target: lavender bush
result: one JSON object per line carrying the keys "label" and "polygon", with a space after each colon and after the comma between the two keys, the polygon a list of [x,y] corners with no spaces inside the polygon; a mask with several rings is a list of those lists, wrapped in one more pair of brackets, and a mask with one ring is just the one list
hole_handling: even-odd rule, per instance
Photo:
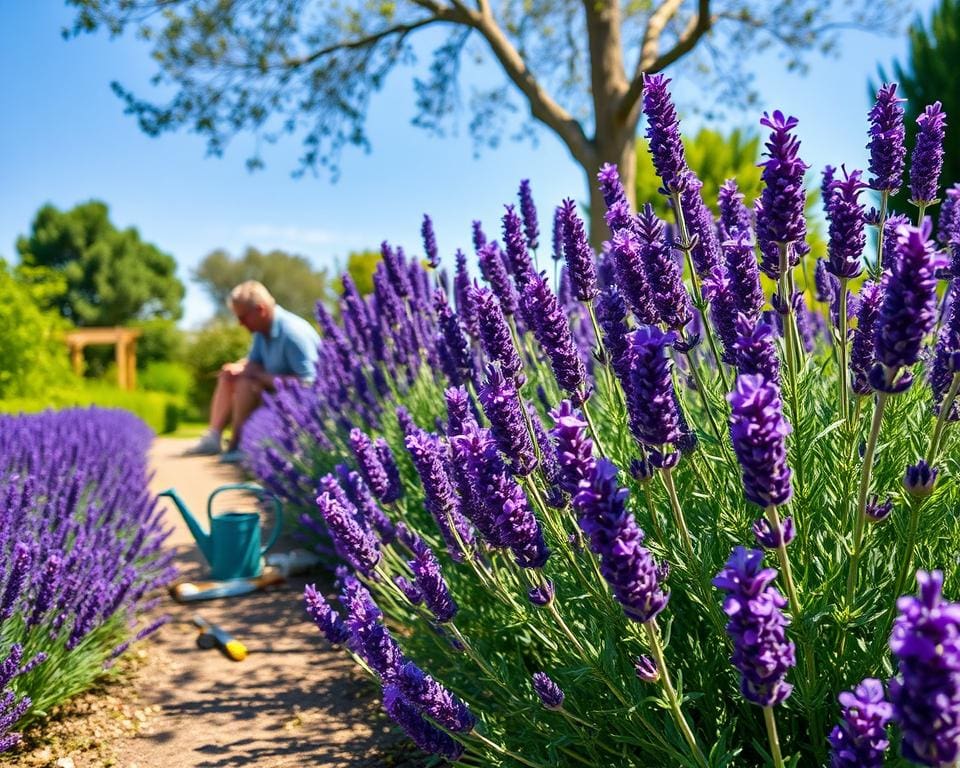
{"label": "lavender bush", "polygon": [[447,277],[387,246],[372,297],[345,295],[338,324],[326,330],[314,385],[281,388],[244,433],[254,472],[296,510],[318,549],[340,563],[334,599],[308,588],[307,607],[323,634],[381,683],[385,710],[422,749],[468,765],[531,766],[955,766],[960,750],[960,605],[948,601],[958,586],[957,394],[960,389],[960,314],[941,289],[960,278],[960,241],[947,214],[935,241],[928,214],[938,196],[943,116],[937,104],[925,113],[912,179],[917,212],[888,211],[891,194],[904,185],[904,125],[894,86],[884,86],[864,125],[871,152],[869,172],[828,169],[823,182],[831,249],[820,266],[811,263],[804,213],[806,165],[797,120],[776,110],[760,121],[769,132],[760,199],[744,202],[732,180],[721,189],[721,220],[714,222],[684,153],[666,79],[649,77],[644,98],[651,152],[674,216],[662,222],[648,204],[631,210],[616,169],[605,165],[598,177],[611,236],[598,256],[588,245],[577,208],[569,199],[553,210],[553,261],[565,264],[552,288],[532,257],[535,210],[528,182],[521,188],[521,215],[508,206],[500,245],[473,222],[473,240],[484,285],[473,285],[460,251],[451,296]]}
{"label": "lavender bush", "polygon": [[147,488],[146,454],[153,434],[139,419],[127,413],[92,408],[19,416],[0,416],[0,648],[0,752],[20,740],[14,729],[46,714],[55,705],[90,686],[134,640],[145,637],[159,626],[159,620],[144,624],[142,617],[152,606],[151,592],[172,579],[171,555],[160,550],[167,532],[161,524],[161,514]]}

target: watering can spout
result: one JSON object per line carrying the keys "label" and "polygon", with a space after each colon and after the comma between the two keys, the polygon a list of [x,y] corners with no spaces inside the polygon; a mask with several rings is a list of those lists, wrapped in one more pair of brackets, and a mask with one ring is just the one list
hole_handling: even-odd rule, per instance
{"label": "watering can spout", "polygon": [[211,534],[204,530],[203,528],[174,489],[169,489],[159,493],[158,497],[167,497],[171,499],[181,514],[203,555],[206,560],[211,564],[213,560],[213,551],[212,538]]}

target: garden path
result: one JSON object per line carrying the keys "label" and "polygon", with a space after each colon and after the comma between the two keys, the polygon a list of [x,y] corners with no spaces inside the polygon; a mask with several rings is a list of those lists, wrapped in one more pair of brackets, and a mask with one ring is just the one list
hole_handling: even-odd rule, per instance
{"label": "garden path", "polygon": [[[305,620],[301,600],[303,581],[295,578],[286,586],[271,592],[181,606],[165,596],[162,610],[173,618],[148,644],[149,660],[138,676],[138,705],[150,713],[140,732],[121,745],[118,765],[142,768],[265,768],[312,765],[327,768],[395,765],[382,749],[395,741],[383,719],[375,717],[376,703],[371,687],[353,673],[353,663],[343,654],[326,652],[316,630]],[[151,486],[154,493],[174,486],[197,516],[204,515],[207,496],[215,487],[240,479],[237,470],[208,457],[181,457],[187,441],[157,437],[151,457],[155,474]],[[189,622],[195,612],[228,630],[249,648],[246,661],[232,662],[216,650],[202,651],[195,646],[196,631]],[[204,569],[191,534],[171,503],[164,498],[168,523],[175,527],[167,545],[174,548],[182,576],[201,579]]]}

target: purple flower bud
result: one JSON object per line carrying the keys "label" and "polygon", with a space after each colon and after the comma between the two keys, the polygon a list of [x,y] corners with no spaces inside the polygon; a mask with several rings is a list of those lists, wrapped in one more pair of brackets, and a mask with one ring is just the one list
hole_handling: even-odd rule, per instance
{"label": "purple flower bud", "polygon": [[740,374],[737,378],[734,391],[727,396],[731,406],[730,430],[733,447],[741,465],[745,497],[762,508],[774,505],[783,505],[792,497],[791,470],[787,464],[786,437],[792,429],[783,416],[782,403],[778,386],[758,375]]}
{"label": "purple flower bud", "polygon": [[826,211],[829,222],[829,234],[827,270],[838,278],[854,278],[862,272],[861,256],[866,242],[864,227],[864,207],[859,200],[859,194],[868,187],[861,179],[861,171],[853,171],[846,178],[832,182],[832,193],[826,203]]}
{"label": "purple flower bud", "polygon": [[876,343],[876,359],[886,367],[887,384],[899,368],[913,365],[919,358],[920,347],[936,320],[936,270],[943,263],[929,238],[929,222],[922,230],[908,226],[898,228],[896,257],[884,282],[884,296],[877,322]]}
{"label": "purple flower bud", "polygon": [[752,237],[752,216],[750,211],[744,203],[745,196],[739,190],[735,179],[730,178],[724,181],[718,192],[718,205],[720,216],[721,239],[726,240],[751,241]]}
{"label": "purple flower bud", "polygon": [[424,214],[421,229],[421,234],[423,242],[424,250],[428,262],[431,268],[436,269],[439,265],[439,260],[437,244],[432,221],[428,215]]}
{"label": "purple flower bud", "polygon": [[372,573],[381,556],[376,538],[362,527],[353,514],[344,505],[328,492],[323,492],[316,500],[319,512],[327,526],[338,552],[349,562],[352,567],[364,574]]}
{"label": "purple flower bud", "polygon": [[794,644],[787,640],[785,629],[789,622],[781,611],[787,601],[772,584],[777,575],[777,570],[763,567],[763,554],[761,550],[750,550],[738,545],[733,551],[725,566],[712,581],[713,585],[726,593],[722,609],[730,617],[726,629],[734,644],[732,663],[741,672],[741,692],[747,700],[764,707],[773,706],[783,702],[791,693],[793,686],[785,681],[786,673],[796,664]]}
{"label": "purple flower bud", "polygon": [[487,244],[487,238],[482,228],[482,223],[475,219],[472,223],[472,240],[475,252],[479,253],[483,246]]}
{"label": "purple flower bud", "polygon": [[644,533],[637,525],[634,516],[626,510],[627,490],[617,484],[617,468],[608,459],[601,459],[595,466],[587,482],[583,483],[573,502],[580,527],[589,536],[591,550],[600,557],[600,570],[629,619],[643,623],[655,618],[666,606],[669,596],[660,583],[657,565],[649,551],[643,547]]}
{"label": "purple flower bud", "polygon": [[544,672],[537,672],[532,675],[532,682],[534,690],[545,708],[552,710],[558,710],[562,708],[565,696],[563,692],[557,684]]}
{"label": "purple flower bud", "polygon": [[404,698],[442,727],[457,733],[469,732],[476,725],[476,720],[465,703],[459,698],[412,662],[409,661],[401,667],[397,681]]}
{"label": "purple flower bud", "polygon": [[626,305],[623,298],[616,288],[612,286],[602,290],[597,303],[597,310],[598,322],[602,330],[604,347],[614,372],[622,385],[626,386],[629,370],[630,362],[628,336],[628,328],[626,322]]}
{"label": "purple flower bud", "polygon": [[304,594],[304,599],[307,612],[330,643],[338,645],[344,644],[350,638],[350,633],[339,614],[328,604],[321,593],[317,590],[315,585],[305,585]]}
{"label": "purple flower bud", "polygon": [[447,302],[446,295],[443,291],[437,290],[434,295],[434,304],[444,346],[448,354],[452,369],[447,374],[454,384],[471,377],[472,359],[470,354],[469,345],[459,321]]}
{"label": "purple flower bud", "polygon": [[[937,230],[937,242],[945,247],[960,240],[960,208],[958,204],[960,200],[960,182],[946,190],[939,214]],[[957,272],[953,269],[952,276],[957,277]]]}
{"label": "purple flower bud", "polygon": [[618,169],[615,164],[605,163],[601,167],[597,175],[600,190],[607,208],[611,208],[616,203],[626,201],[626,194],[620,178]]}
{"label": "purple flower bud", "polygon": [[735,351],[735,345],[737,338],[736,321],[739,312],[737,298],[734,292],[734,286],[725,267],[717,265],[703,278],[703,295],[710,303],[710,315],[723,345],[722,360],[729,364],[735,364],[736,360]]}
{"label": "purple flower bud", "polygon": [[888,519],[892,511],[893,505],[892,499],[888,497],[884,502],[880,502],[879,498],[875,495],[869,495],[865,509],[865,515],[868,522],[875,523],[879,523]]}
{"label": "purple flower bud", "polygon": [[840,694],[838,698],[842,708],[840,724],[834,727],[828,738],[831,748],[831,768],[882,768],[884,764],[884,755],[889,746],[886,729],[893,714],[892,705],[886,701],[883,686],[879,680],[867,677],[852,692],[846,691]]}
{"label": "purple flower bud", "polygon": [[563,258],[563,228],[564,214],[562,206],[557,206],[554,210],[552,236],[552,247],[551,256],[554,261],[559,263]]}
{"label": "purple flower bud", "polygon": [[665,351],[675,338],[675,334],[662,332],[656,326],[643,326],[632,333],[630,340],[631,364],[627,407],[631,432],[638,441],[647,446],[656,447],[673,443],[680,437],[678,409],[671,374],[672,364]]}
{"label": "purple flower bud", "polygon": [[556,297],[549,288],[542,273],[538,275],[531,275],[523,289],[522,300],[528,314],[536,320],[532,329],[537,340],[547,355],[558,384],[577,405],[585,401],[587,395],[586,372],[571,333],[568,318],[561,310]]}
{"label": "purple flower bud", "polygon": [[563,214],[563,239],[564,255],[575,294],[578,300],[584,302],[591,301],[598,293],[595,256],[586,235],[583,221],[577,212],[576,202],[571,199],[565,199],[562,204]]}
{"label": "purple flower bud", "polygon": [[[620,229],[614,232],[610,245],[610,251],[615,267],[617,283],[635,316],[640,323],[651,325],[658,323],[660,318],[655,308],[653,287],[646,270],[643,251],[644,245],[637,234],[629,229]],[[660,247],[665,247],[661,240]]]}
{"label": "purple flower bud", "polygon": [[489,366],[487,379],[480,391],[480,399],[484,412],[491,424],[491,430],[501,451],[511,461],[511,468],[514,474],[524,476],[530,474],[536,466],[536,458],[530,436],[527,430],[519,402],[517,390],[512,380],[504,377],[500,369],[495,366]]}
{"label": "purple flower bud", "polygon": [[391,683],[384,687],[383,706],[388,715],[396,722],[419,748],[429,754],[438,754],[455,763],[463,754],[465,748],[446,733],[427,721],[403,695],[399,686]]}
{"label": "purple flower bud", "polygon": [[894,213],[889,215],[884,224],[884,238],[883,247],[881,255],[881,266],[884,271],[889,270],[895,260],[898,246],[897,232],[902,227],[911,225],[911,221],[909,217],[904,214]]}
{"label": "purple flower bud", "polygon": [[412,560],[408,564],[416,580],[416,584],[423,596],[424,602],[440,623],[445,623],[451,621],[459,609],[452,597],[442,573],[440,565],[432,549],[425,546],[416,551]]}
{"label": "purple flower bud", "polygon": [[513,205],[507,205],[505,214],[502,219],[503,235],[508,267],[515,278],[518,286],[522,287],[534,273],[528,250],[527,240],[524,235],[522,222]]}
{"label": "purple flower bud", "polygon": [[361,475],[376,497],[382,501],[389,489],[389,480],[386,472],[380,461],[373,443],[370,439],[362,430],[354,428],[349,433],[349,444],[355,456]]}
{"label": "purple flower bud", "polygon": [[673,330],[679,330],[689,322],[692,316],[692,304],[682,279],[682,271],[678,262],[674,259],[667,239],[664,233],[665,225],[655,214],[652,205],[646,203],[637,216],[635,230],[642,244],[641,258],[647,275],[652,285],[655,309],[660,321]]}
{"label": "purple flower bud", "polygon": [[780,383],[779,360],[773,340],[774,336],[774,327],[764,321],[754,322],[741,314],[737,320],[737,339],[734,344],[737,368],[741,374],[761,375],[765,380]]}
{"label": "purple flower bud", "polygon": [[926,572],[917,571],[918,597],[904,596],[897,600],[898,615],[888,644],[897,662],[897,677],[889,682],[889,691],[895,720],[901,731],[901,754],[911,762],[934,767],[954,765],[960,756],[960,604],[947,602],[942,597],[943,574],[939,571]]}
{"label": "purple flower bud", "polygon": [[424,598],[423,592],[418,585],[405,577],[400,575],[396,575],[393,580],[395,585],[399,588],[406,598],[414,605],[418,605],[422,603]]}
{"label": "purple flower bud", "polygon": [[904,113],[901,103],[906,100],[896,97],[897,83],[883,84],[878,92],[876,101],[869,114],[870,123],[868,148],[870,153],[869,170],[871,174],[870,185],[873,189],[887,191],[893,196],[900,189],[906,153],[904,142],[905,138]]}
{"label": "purple flower bud", "polygon": [[546,562],[550,553],[545,544],[541,528],[529,505],[526,495],[516,482],[509,481],[493,495],[500,503],[500,511],[496,518],[496,524],[499,530],[499,538],[511,551],[518,566],[522,568],[541,568]]}
{"label": "purple flower bud", "polygon": [[759,269],[755,254],[754,244],[749,238],[749,231],[736,232],[735,239],[726,240],[722,245],[725,262],[737,313],[743,314],[752,319],[758,318],[764,305],[765,300],[760,280]]}
{"label": "purple flower bud", "polygon": [[572,495],[578,491],[581,482],[589,478],[592,474],[596,461],[593,455],[593,443],[587,435],[587,423],[569,400],[564,400],[550,413],[555,425],[550,432],[555,442],[558,461],[561,471],[561,484],[564,490]]}
{"label": "purple flower bud", "polygon": [[910,181],[911,201],[918,205],[928,205],[937,199],[938,191],[944,156],[943,144],[946,128],[947,115],[942,110],[941,103],[937,101],[928,106],[916,121],[918,129],[910,166]]}
{"label": "purple flower bud", "polygon": [[857,327],[853,332],[850,360],[850,368],[852,376],[852,388],[857,394],[864,395],[870,392],[868,377],[870,371],[874,364],[875,338],[876,326],[884,293],[880,284],[868,281],[863,284],[860,292]]}
{"label": "purple flower bud", "polygon": [[760,518],[754,521],[752,528],[758,544],[767,549],[777,549],[781,543],[788,546],[795,536],[794,524],[791,516],[786,516],[781,521],[780,530],[774,530],[767,518]]}
{"label": "purple flower bud", "polygon": [[771,129],[770,137],[765,146],[767,159],[761,163],[763,167],[762,178],[764,185],[761,196],[758,200],[756,228],[764,259],[760,268],[771,278],[778,279],[780,270],[779,260],[775,244],[794,244],[789,263],[795,264],[798,260],[797,246],[803,243],[806,234],[804,174],[808,167],[798,156],[800,142],[792,132],[798,124],[797,118],[786,117],[778,110],[771,116],[765,112],[761,124]]}
{"label": "purple flower bud", "polygon": [[[488,283],[500,305],[503,315],[510,316],[516,313],[518,300],[516,292],[511,282],[499,248],[496,242],[491,242],[482,247],[478,253],[478,264],[484,280]],[[477,309],[478,317],[482,323],[484,316],[483,311],[478,305]]]}
{"label": "purple flower bud", "polygon": [[385,504],[390,504],[402,497],[402,486],[398,468],[392,451],[384,438],[377,438],[374,443],[377,455],[386,474],[388,483],[386,493],[378,499]]}
{"label": "purple flower bud", "polygon": [[378,674],[384,682],[394,680],[405,660],[399,647],[388,631],[382,624],[383,615],[367,589],[355,577],[347,577],[339,600],[346,610],[345,624],[350,633],[349,647],[360,655]]}
{"label": "purple flower bud", "polygon": [[534,203],[529,180],[525,179],[520,181],[519,193],[520,209],[523,221],[524,231],[528,247],[532,250],[536,250],[538,247],[539,232],[536,208]]}
{"label": "purple flower bud", "polygon": [[662,74],[644,75],[643,111],[647,119],[647,127],[646,136],[649,142],[649,148],[656,171],[662,182],[662,189],[667,195],[680,194],[688,188],[692,174],[687,166],[684,149],[680,136],[679,121],[667,87],[671,81]]}
{"label": "purple flower bud", "polygon": [[632,459],[630,465],[629,470],[632,477],[639,482],[644,483],[653,478],[656,469],[647,457],[642,459]]}
{"label": "purple flower bud", "polygon": [[523,365],[515,346],[506,320],[491,291],[474,287],[471,292],[477,312],[484,351],[490,362],[498,364],[506,376],[513,379],[521,375]]}
{"label": "purple flower bud", "polygon": [[635,668],[638,679],[646,683],[657,683],[660,678],[660,671],[655,661],[650,657],[646,655],[641,655],[635,659]]}
{"label": "purple flower bud", "polygon": [[454,294],[456,310],[465,328],[472,338],[479,338],[479,328],[476,309],[470,291],[471,282],[467,269],[465,253],[458,249],[456,253],[456,273],[454,279]]}
{"label": "purple flower bud", "polygon": [[555,588],[552,580],[545,579],[540,585],[532,588],[528,592],[528,597],[531,603],[539,607],[543,607],[548,605],[555,599]]}
{"label": "purple flower bud", "polygon": [[921,498],[928,496],[932,493],[939,473],[939,469],[931,466],[924,460],[920,460],[917,464],[908,466],[906,470],[903,482],[904,488],[909,494]]}

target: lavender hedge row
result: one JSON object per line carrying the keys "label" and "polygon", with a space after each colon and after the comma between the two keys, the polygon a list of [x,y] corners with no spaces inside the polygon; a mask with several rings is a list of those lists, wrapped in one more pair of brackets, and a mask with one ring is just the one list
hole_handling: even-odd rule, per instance
{"label": "lavender hedge row", "polygon": [[[957,394],[960,382],[960,220],[957,185],[939,199],[945,117],[936,103],[920,116],[910,175],[911,218],[890,206],[905,177],[904,115],[894,85],[883,86],[868,117],[869,170],[824,168],[821,187],[829,230],[829,252],[815,264],[806,241],[807,164],[802,161],[797,121],[777,111],[760,121],[768,133],[760,198],[746,202],[732,179],[722,186],[715,219],[686,160],[666,79],[655,75],[645,81],[644,103],[650,151],[674,216],[662,222],[649,204],[633,210],[612,165],[598,174],[611,236],[596,255],[572,199],[553,210],[552,252],[544,253],[529,184],[521,185],[519,206],[506,206],[499,243],[474,221],[472,243],[482,281],[473,280],[465,253],[457,251],[453,276],[439,270],[432,222],[422,224],[427,265],[384,243],[371,297],[361,297],[347,276],[337,319],[318,307],[323,339],[315,384],[280,389],[244,436],[253,471],[295,509],[317,548],[338,563],[335,599],[308,587],[306,608],[323,633],[383,685],[383,708],[423,750],[466,765],[553,766],[956,766],[960,757],[960,605],[946,599],[958,589]],[[555,292],[546,277],[562,263]]]}
{"label": "lavender hedge row", "polygon": [[150,593],[173,577],[170,555],[160,549],[167,534],[157,507],[147,488],[147,452],[153,435],[145,424],[127,412],[91,408],[18,416],[0,416],[0,682],[0,752],[19,742],[17,729],[48,713],[50,708],[90,686],[134,640],[149,635],[161,622],[142,623],[153,604]]}

